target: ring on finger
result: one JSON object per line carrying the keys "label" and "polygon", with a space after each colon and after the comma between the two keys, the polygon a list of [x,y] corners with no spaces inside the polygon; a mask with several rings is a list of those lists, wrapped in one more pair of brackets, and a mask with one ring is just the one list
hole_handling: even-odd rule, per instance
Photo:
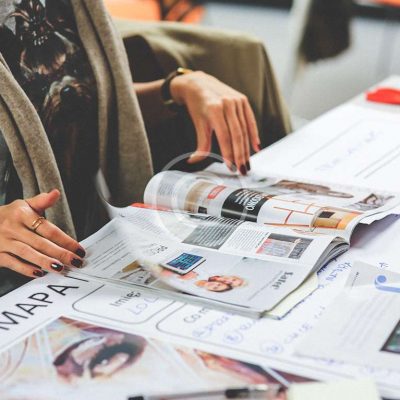
{"label": "ring on finger", "polygon": [[42,216],[41,216],[36,219],[35,219],[31,225],[30,229],[34,232],[36,233],[36,232],[39,227],[44,221],[46,218]]}

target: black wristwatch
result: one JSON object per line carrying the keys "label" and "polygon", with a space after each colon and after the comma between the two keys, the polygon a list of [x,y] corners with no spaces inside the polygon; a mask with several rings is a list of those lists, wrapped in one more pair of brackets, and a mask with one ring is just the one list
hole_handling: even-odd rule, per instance
{"label": "black wristwatch", "polygon": [[179,67],[174,71],[169,74],[164,81],[161,87],[161,95],[164,105],[171,111],[176,112],[180,110],[182,106],[175,102],[171,95],[170,86],[173,79],[178,76],[193,72],[192,70],[187,68]]}

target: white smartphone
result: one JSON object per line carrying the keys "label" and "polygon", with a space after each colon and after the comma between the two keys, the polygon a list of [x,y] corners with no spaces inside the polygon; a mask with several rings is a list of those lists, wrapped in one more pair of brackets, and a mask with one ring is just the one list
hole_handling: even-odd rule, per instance
{"label": "white smartphone", "polygon": [[191,271],[197,267],[201,264],[206,260],[204,257],[197,255],[184,252],[180,252],[175,254],[167,260],[159,264],[163,267],[170,270],[183,275]]}

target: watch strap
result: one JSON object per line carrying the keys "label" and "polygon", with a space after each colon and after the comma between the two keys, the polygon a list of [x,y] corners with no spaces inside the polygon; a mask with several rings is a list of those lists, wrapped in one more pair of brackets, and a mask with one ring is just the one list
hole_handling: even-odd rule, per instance
{"label": "watch strap", "polygon": [[189,73],[194,71],[186,68],[180,67],[174,71],[169,74],[165,79],[161,87],[161,97],[163,101],[164,105],[173,111],[178,111],[183,106],[177,103],[176,103],[172,97],[170,88],[172,80],[176,77],[182,75]]}

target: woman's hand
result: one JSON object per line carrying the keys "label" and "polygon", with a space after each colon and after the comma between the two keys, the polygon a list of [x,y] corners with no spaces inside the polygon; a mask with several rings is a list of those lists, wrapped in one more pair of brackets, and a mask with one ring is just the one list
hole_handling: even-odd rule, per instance
{"label": "woman's hand", "polygon": [[212,134],[215,132],[223,158],[228,167],[232,170],[238,169],[243,176],[250,168],[250,144],[254,151],[259,152],[260,141],[256,121],[247,97],[221,82],[217,79],[201,71],[195,71],[190,73],[175,77],[171,82],[170,91],[175,102],[186,106],[194,124],[197,134],[197,150],[190,156],[189,163],[196,163],[206,158],[211,150]]}
{"label": "woman's hand", "polygon": [[61,272],[65,265],[81,267],[85,252],[78,242],[67,235],[57,227],[45,219],[41,220],[37,227],[36,231],[31,230],[35,227],[35,222],[41,217],[46,209],[54,205],[60,197],[59,190],[54,190],[49,193],[43,193],[27,200],[17,200],[7,205],[0,207],[0,266],[8,268],[30,277],[40,277],[45,275],[45,271]]}

